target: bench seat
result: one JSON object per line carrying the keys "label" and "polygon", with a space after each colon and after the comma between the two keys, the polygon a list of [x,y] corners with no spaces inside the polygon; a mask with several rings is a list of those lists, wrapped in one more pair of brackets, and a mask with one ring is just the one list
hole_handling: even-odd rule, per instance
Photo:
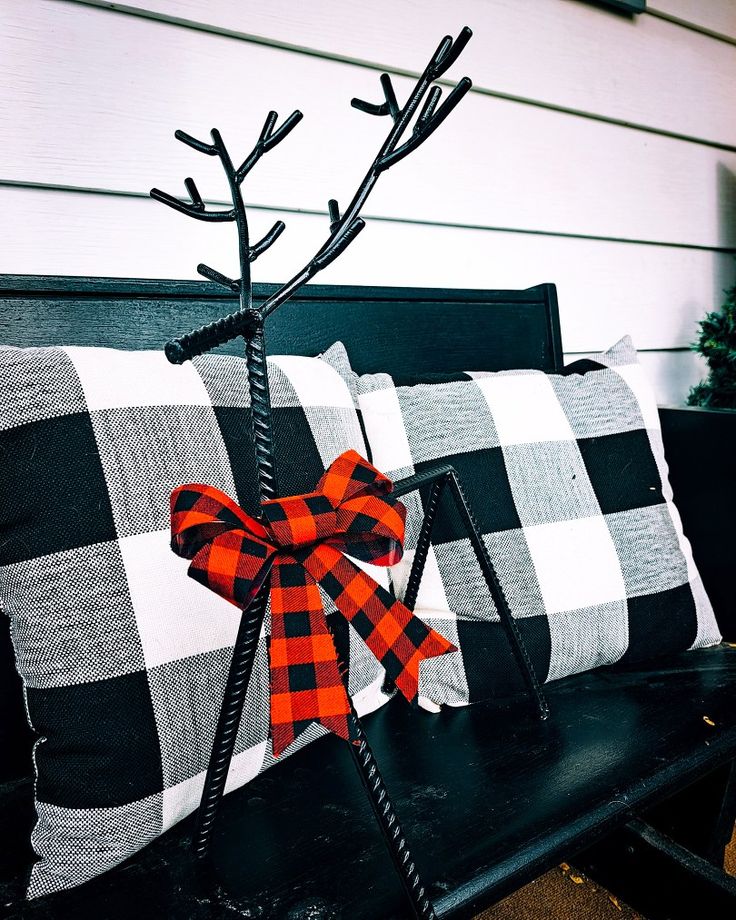
{"label": "bench seat", "polygon": [[[412,710],[397,698],[364,723],[440,916],[468,916],[592,844],[604,834],[736,756],[736,648],[726,645],[683,655],[646,670],[603,669],[548,685],[551,716],[544,724],[524,707],[480,704],[434,716]],[[195,920],[199,918],[371,919],[404,916],[401,895],[343,742],[326,736],[225,799],[214,843],[214,867],[227,890],[214,908],[205,882],[196,879],[187,850],[193,821],[187,820],[124,865],[78,889],[25,906],[23,920],[82,918]],[[20,911],[22,861],[28,857],[28,834],[33,815],[31,782],[23,781],[0,796],[0,823],[13,831],[2,837],[3,899]]]}
{"label": "bench seat", "polygon": [[[425,881],[441,917],[468,917],[561,861],[573,860],[651,919],[692,918],[686,896],[698,889],[700,916],[734,918],[736,885],[716,870],[736,814],[736,692],[736,648],[724,645],[634,670],[602,670],[559,681],[546,688],[552,714],[546,723],[516,700],[430,714],[413,711],[399,698],[365,720],[365,727]],[[34,819],[32,779],[28,779],[31,743],[5,617],[0,621],[0,916],[28,920],[272,920],[377,920],[406,915],[399,885],[343,741],[324,737],[225,799],[216,828],[213,861],[220,888],[193,867],[189,850],[193,818],[186,820],[123,865],[77,889],[24,905],[24,871],[31,857],[29,835]],[[357,373],[386,371],[398,378],[468,369],[534,368],[559,373],[563,355],[554,285],[545,284],[523,291],[482,291],[309,286],[268,321],[271,354],[316,354],[338,339],[344,342]],[[0,275],[0,341],[27,347],[57,342],[123,348],[156,348],[175,331],[190,329],[231,309],[233,296],[212,283]],[[732,460],[736,450],[736,413],[662,408],[660,413],[673,490],[700,571],[725,636],[736,641],[733,576],[736,501]],[[262,301],[274,287],[257,286],[256,301]],[[637,867],[641,884],[631,890]],[[654,832],[674,836],[676,846]]]}

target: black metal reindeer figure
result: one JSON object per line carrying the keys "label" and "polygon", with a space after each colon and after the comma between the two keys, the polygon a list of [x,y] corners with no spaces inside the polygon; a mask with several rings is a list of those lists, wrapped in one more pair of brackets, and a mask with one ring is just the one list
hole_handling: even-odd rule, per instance
{"label": "black metal reindeer figure", "polygon": [[[433,84],[457,59],[473,33],[466,26],[455,40],[448,36],[442,40],[403,107],[399,106],[389,74],[380,75],[385,101],[378,105],[353,98],[351,105],[371,115],[391,117],[392,127],[348,207],[341,214],[336,200],[329,200],[330,233],[325,243],[304,267],[256,309],[253,305],[250,264],[282,234],[285,225],[279,220],[259,242],[251,246],[246,211],[241,192],[242,182],[261,157],[283,140],[303,117],[297,110],[277,129],[277,113],[270,112],[254,148],[237,169],[217,130],[211,130],[212,143],[203,142],[177,130],[176,138],[201,153],[219,158],[229,183],[233,207],[223,210],[207,210],[192,178],[184,180],[191,202],[184,202],[154,188],[150,196],[177,210],[202,221],[231,221],[237,224],[240,261],[240,279],[231,279],[205,264],[198,265],[199,274],[239,294],[239,310],[166,344],[165,351],[171,363],[181,363],[241,335],[244,340],[252,408],[253,433],[261,501],[277,497],[271,409],[264,337],[264,320],[348,247],[366,225],[359,214],[380,174],[419,147],[449,115],[473,84],[467,77],[460,80],[440,106],[441,88]],[[204,786],[194,841],[195,854],[201,859],[208,854],[217,809],[224,790],[267,603],[269,586],[267,580],[250,606],[242,614]],[[351,715],[357,745],[348,745],[415,918],[430,920],[436,915],[420,879],[373,754],[351,702]],[[543,711],[544,702],[477,530],[474,545],[517,657]],[[408,606],[413,607],[426,554],[440,490],[445,481],[456,482],[445,469],[434,487],[410,581]],[[401,139],[425,96],[410,137],[400,144]],[[401,490],[402,494],[423,483],[410,481]],[[458,484],[452,489],[466,510]],[[466,519],[471,531],[474,526],[467,510]]]}

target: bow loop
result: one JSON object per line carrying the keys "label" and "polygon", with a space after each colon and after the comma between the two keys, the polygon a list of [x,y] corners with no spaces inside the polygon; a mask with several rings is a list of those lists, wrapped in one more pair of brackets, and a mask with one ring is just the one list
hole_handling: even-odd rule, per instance
{"label": "bow loop", "polygon": [[203,545],[193,557],[189,570],[189,576],[236,606],[245,609],[253,599],[269,573],[276,551],[270,544],[251,536],[240,530],[230,530],[217,536],[210,542]]}
{"label": "bow loop", "polygon": [[227,531],[241,529],[261,540],[268,537],[268,533],[260,523],[249,515],[225,493],[213,486],[193,483],[178,487],[171,493],[171,546],[176,554],[190,559],[206,544]]}
{"label": "bow loop", "polygon": [[406,509],[402,503],[389,496],[359,495],[339,505],[336,515],[336,531],[330,543],[354,558],[380,566],[391,566],[400,561],[403,555],[403,543],[405,531]]}
{"label": "bow loop", "polygon": [[345,452],[332,463],[312,493],[263,502],[262,522],[254,519],[217,488],[200,485],[181,486],[172,493],[172,550],[191,561],[188,575],[245,610],[271,572],[271,624],[270,652],[271,723],[274,757],[278,755],[314,721],[348,740],[354,740],[354,721],[337,654],[321,601],[320,587],[333,599],[338,611],[350,622],[406,698],[417,698],[420,661],[456,650],[452,644],[431,629],[344,554],[387,567],[402,557],[406,509],[389,495],[394,483],[354,451]]}
{"label": "bow loop", "polygon": [[354,450],[349,450],[337,457],[319,480],[316,490],[327,496],[336,506],[361,494],[386,495],[393,490],[393,482]]}

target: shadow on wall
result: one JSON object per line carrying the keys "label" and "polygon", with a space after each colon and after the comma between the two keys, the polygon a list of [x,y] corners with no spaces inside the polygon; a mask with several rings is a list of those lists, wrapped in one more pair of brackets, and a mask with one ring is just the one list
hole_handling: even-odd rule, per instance
{"label": "shadow on wall", "polygon": [[[723,163],[719,163],[717,167],[716,188],[718,207],[719,232],[718,236],[719,246],[736,250],[736,174]],[[722,287],[730,286],[732,282],[732,274],[724,278]]]}
{"label": "shadow on wall", "polygon": [[714,285],[716,300],[712,305],[706,307],[706,311],[718,309],[724,301],[723,293],[726,289],[730,289],[736,281],[736,174],[723,163],[718,163],[717,170],[716,190],[717,192],[719,231],[718,235],[719,243],[722,247],[733,249],[733,257],[715,260],[717,267]]}
{"label": "shadow on wall", "polygon": [[[718,245],[721,250],[733,250],[730,259],[727,254],[722,258],[718,252],[713,252],[713,295],[712,302],[699,304],[698,319],[703,318],[708,312],[719,310],[725,299],[725,291],[731,288],[736,282],[736,173],[723,163],[718,163],[716,173],[716,194],[718,221]],[[691,354],[692,366],[693,371],[699,370],[699,374],[688,381],[688,388],[707,376],[708,370],[707,364],[702,357]],[[691,325],[689,321],[681,331],[682,337],[692,345],[696,341],[698,334],[697,322]]]}

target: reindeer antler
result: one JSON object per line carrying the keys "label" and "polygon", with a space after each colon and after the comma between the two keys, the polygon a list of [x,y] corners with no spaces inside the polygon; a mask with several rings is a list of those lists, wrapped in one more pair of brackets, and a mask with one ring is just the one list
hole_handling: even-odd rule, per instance
{"label": "reindeer antler", "polygon": [[[450,35],[443,38],[403,107],[399,106],[390,76],[384,73],[380,78],[385,102],[376,104],[357,99],[352,100],[353,107],[375,116],[390,116],[393,124],[371,166],[342,216],[336,199],[328,201],[329,227],[330,233],[326,241],[304,267],[265,301],[258,311],[263,319],[288,300],[306,283],[341,254],[353,241],[366,225],[359,214],[379,176],[420,146],[440,126],[472,86],[471,79],[463,77],[438,108],[443,89],[433,84],[457,59],[473,34],[469,27],[464,27],[454,41]],[[240,335],[249,325],[241,299],[241,310],[166,344],[166,354],[171,362],[180,363]],[[284,137],[294,127],[296,111],[275,134],[270,134],[276,119],[275,113],[270,113],[254,151],[234,174],[236,178],[248,171],[260,155]],[[202,219],[202,210],[194,199],[191,206],[157,192],[156,197],[171,206]],[[199,266],[200,274],[235,290],[234,282],[204,266]],[[213,146],[189,139],[185,142],[210,155],[220,154],[213,130]],[[260,254],[277,237],[276,227],[250,251]],[[415,122],[411,136],[402,144],[397,146],[426,94],[426,100]],[[246,310],[253,309],[250,298]],[[230,219],[218,216],[204,219]]]}
{"label": "reindeer antler", "polygon": [[252,247],[249,243],[249,233],[245,206],[239,189],[242,182],[261,157],[283,140],[304,116],[297,109],[274,131],[278,116],[275,111],[269,111],[256,144],[240,166],[236,170],[218,129],[211,129],[212,145],[179,130],[175,132],[176,139],[203,154],[219,157],[226,175],[232,196],[233,207],[227,210],[207,211],[193,178],[186,178],[184,183],[192,203],[185,202],[156,188],[150,190],[151,197],[180,212],[199,220],[236,222],[238,226],[241,275],[240,279],[231,279],[205,264],[197,265],[198,274],[245,296],[241,300],[241,312],[252,308],[252,287],[250,279],[250,264],[271,246],[286,228],[282,221],[277,221],[266,235]]}

